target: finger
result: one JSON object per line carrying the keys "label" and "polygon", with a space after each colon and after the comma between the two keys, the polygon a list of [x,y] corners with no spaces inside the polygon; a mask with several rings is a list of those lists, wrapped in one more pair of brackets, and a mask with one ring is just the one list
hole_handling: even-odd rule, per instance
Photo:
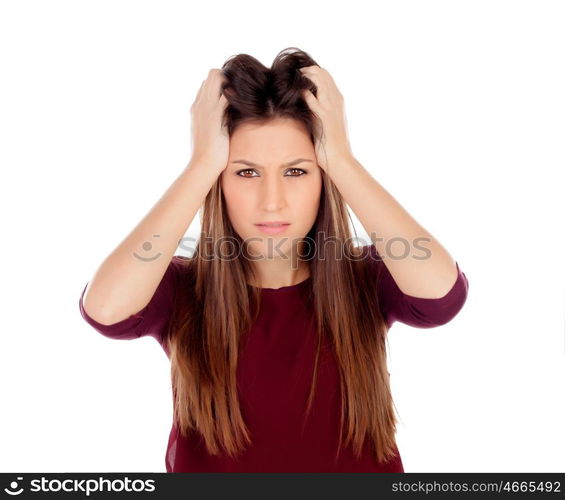
{"label": "finger", "polygon": [[306,102],[310,108],[315,112],[318,107],[318,99],[314,95],[309,89],[305,89],[303,92],[303,96]]}
{"label": "finger", "polygon": [[205,80],[203,80],[200,87],[197,92],[196,96],[191,106],[191,110],[192,110],[194,106],[199,99],[202,93],[202,90],[204,86],[205,82]]}
{"label": "finger", "polygon": [[215,95],[219,100],[223,94],[223,87],[226,83],[227,79],[222,70],[218,69],[212,69],[210,75],[210,95]]}
{"label": "finger", "polygon": [[323,79],[320,78],[318,74],[310,72],[305,72],[304,76],[314,84],[316,88],[316,91],[318,98],[320,93],[320,89],[324,87],[324,83]]}
{"label": "finger", "polygon": [[317,100],[316,96],[313,93],[310,89],[303,89],[303,93],[304,97],[307,101]]}
{"label": "finger", "polygon": [[207,99],[211,98],[211,96],[219,96],[219,92],[217,92],[217,88],[219,87],[220,83],[219,75],[220,76],[222,71],[217,68],[211,68],[208,73],[207,77],[204,83],[205,93]]}
{"label": "finger", "polygon": [[198,97],[202,92],[202,90],[204,86],[206,80],[203,80],[199,89],[196,96],[198,99]]}
{"label": "finger", "polygon": [[227,101],[227,100],[224,94],[225,85],[227,81],[227,77],[226,76],[222,74],[219,80],[219,87],[218,92],[219,98],[221,101],[222,97]]}

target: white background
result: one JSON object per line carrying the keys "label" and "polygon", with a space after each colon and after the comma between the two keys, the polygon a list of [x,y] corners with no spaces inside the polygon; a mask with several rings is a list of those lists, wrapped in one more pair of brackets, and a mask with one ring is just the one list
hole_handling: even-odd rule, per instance
{"label": "white background", "polygon": [[[159,199],[190,159],[190,106],[210,67],[220,67],[229,56],[247,52],[269,66],[278,51],[291,45],[303,49],[331,73],[345,98],[350,139],[356,158],[449,250],[469,279],[469,296],[463,309],[447,326],[419,330],[396,322],[389,334],[389,365],[394,399],[401,418],[397,438],[406,472],[565,472],[565,306],[563,252],[563,189],[565,122],[564,17],[562,1],[472,1],[322,2],[108,2],[2,2],[0,9],[1,74],[0,86],[2,250],[0,263],[2,288],[0,472],[165,471],[165,451],[173,416],[168,359],[153,337],[121,342],[101,336],[79,316],[79,295],[99,265]],[[187,234],[198,234],[197,217]]]}

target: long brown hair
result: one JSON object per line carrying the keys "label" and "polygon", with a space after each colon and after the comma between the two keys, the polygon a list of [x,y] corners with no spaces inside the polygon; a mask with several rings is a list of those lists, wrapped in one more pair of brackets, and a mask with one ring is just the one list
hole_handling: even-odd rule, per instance
{"label": "long brown hair", "polygon": [[[206,197],[200,214],[202,229],[193,256],[184,260],[181,282],[177,290],[174,311],[169,324],[168,341],[171,363],[175,422],[183,436],[194,430],[201,433],[210,454],[226,453],[233,458],[252,442],[239,407],[236,374],[240,341],[258,315],[261,295],[259,288],[249,286],[248,282],[258,282],[249,258],[210,258],[218,254],[246,256],[246,248],[228,218],[219,178]],[[309,305],[316,318],[318,341],[311,388],[305,415],[310,411],[315,389],[322,336],[327,335],[333,347],[339,370],[342,400],[341,423],[338,452],[341,446],[344,420],[347,416],[346,445],[353,443],[354,452],[358,458],[367,436],[377,461],[385,463],[395,454],[396,419],[387,370],[385,341],[387,328],[379,307],[374,275],[358,248],[353,246],[346,204],[330,178],[321,170],[323,182],[319,209],[315,223],[305,239],[308,249],[305,259],[310,261]],[[316,96],[316,86],[298,70],[302,67],[317,63],[304,51],[291,47],[280,52],[269,69],[247,53],[233,56],[221,67],[226,79],[223,91],[229,102],[224,117],[230,136],[238,124],[249,121],[260,123],[279,117],[290,117],[303,123],[309,132],[313,145],[316,119],[301,96],[302,89],[310,88]],[[318,258],[323,247],[324,259]]]}

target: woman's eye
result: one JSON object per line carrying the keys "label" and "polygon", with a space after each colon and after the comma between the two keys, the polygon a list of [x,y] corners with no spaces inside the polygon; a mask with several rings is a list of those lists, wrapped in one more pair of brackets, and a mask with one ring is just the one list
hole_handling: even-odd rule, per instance
{"label": "woman's eye", "polygon": [[241,170],[237,172],[237,175],[243,177],[248,177],[250,176],[240,175],[242,172],[253,172],[253,170],[251,169],[243,169],[245,170]]}
{"label": "woman's eye", "polygon": [[[293,168],[286,171],[289,172],[298,172],[301,174],[297,175],[290,175],[288,176],[295,177],[299,177],[308,173],[302,169],[297,168]],[[245,175],[241,175],[242,173],[249,172],[254,172],[254,170],[252,169],[243,169],[245,170],[241,170],[236,173],[238,176],[250,178],[248,177],[253,177],[255,176]]]}
{"label": "woman's eye", "polygon": [[299,177],[306,174],[307,172],[301,169],[297,168],[293,168],[288,171],[295,171],[302,172],[302,174],[298,175],[291,175],[295,177]]}

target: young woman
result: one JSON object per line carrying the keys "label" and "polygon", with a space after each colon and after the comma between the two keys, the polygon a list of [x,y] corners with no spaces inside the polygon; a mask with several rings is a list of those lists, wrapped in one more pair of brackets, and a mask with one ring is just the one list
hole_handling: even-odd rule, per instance
{"label": "young woman", "polygon": [[[82,317],[101,334],[120,340],[153,335],[170,358],[174,417],[166,455],[167,472],[404,472],[395,438],[396,420],[386,361],[386,335],[394,320],[423,329],[445,324],[459,312],[467,298],[468,281],[458,264],[355,159],[348,142],[343,99],[329,73],[304,52],[291,47],[280,52],[269,69],[248,54],[233,56],[219,69],[211,70],[191,107],[193,155],[187,167],[145,217],[100,266],[83,291],[79,303]],[[201,235],[191,258],[173,255],[201,204]],[[347,205],[352,209],[371,237],[370,245],[353,247]]]}

